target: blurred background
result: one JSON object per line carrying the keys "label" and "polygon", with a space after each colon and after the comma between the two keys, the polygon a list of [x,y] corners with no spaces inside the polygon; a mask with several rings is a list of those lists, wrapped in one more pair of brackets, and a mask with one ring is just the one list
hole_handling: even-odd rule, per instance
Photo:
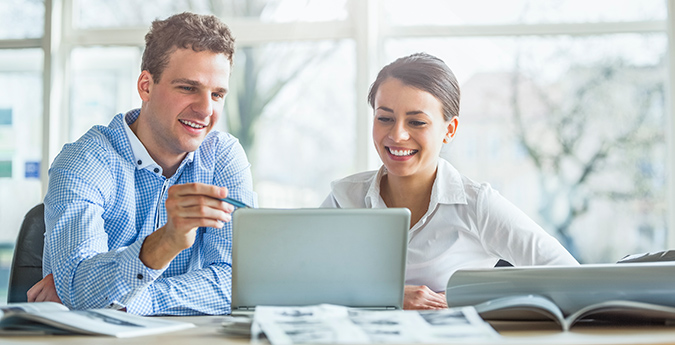
{"label": "blurred background", "polygon": [[581,263],[614,262],[627,254],[666,249],[675,245],[673,199],[673,106],[670,80],[675,76],[669,54],[674,52],[673,0],[142,0],[1,0],[0,5],[0,303],[4,302],[13,247],[24,214],[43,199],[47,183],[47,168],[64,143],[75,141],[94,124],[108,124],[114,115],[141,106],[135,87],[146,33],[152,20],[185,11],[217,15],[229,25],[238,41],[225,115],[218,128],[238,136],[251,161],[254,183],[262,207],[317,207],[329,193],[331,181],[359,171],[377,169],[380,163],[370,137],[372,112],[366,101],[368,87],[381,67],[401,56],[424,51],[442,58],[458,76],[462,93],[459,132],[441,154],[467,176],[477,181],[486,181],[559,239]]}

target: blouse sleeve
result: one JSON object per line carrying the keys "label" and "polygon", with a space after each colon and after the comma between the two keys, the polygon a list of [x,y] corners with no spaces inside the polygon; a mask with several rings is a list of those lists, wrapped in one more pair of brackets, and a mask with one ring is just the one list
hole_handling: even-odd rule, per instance
{"label": "blouse sleeve", "polygon": [[487,184],[483,184],[480,189],[476,206],[477,226],[486,250],[496,256],[508,261],[516,266],[539,265],[578,265],[577,260],[552,236],[543,229],[523,212]]}

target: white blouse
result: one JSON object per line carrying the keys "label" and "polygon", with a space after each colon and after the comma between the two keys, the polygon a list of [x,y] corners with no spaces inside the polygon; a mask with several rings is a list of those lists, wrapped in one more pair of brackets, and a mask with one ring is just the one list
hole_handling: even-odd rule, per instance
{"label": "white blouse", "polygon": [[[463,176],[446,160],[440,158],[427,213],[409,231],[409,238],[406,275],[406,285],[426,285],[435,292],[444,291],[449,278],[456,270],[464,268],[493,268],[499,259],[507,260],[515,266],[540,265],[579,265],[558,241],[486,183],[477,183]],[[380,180],[387,172],[383,165],[379,170],[355,174],[332,183],[332,191],[320,207],[349,208],[387,208],[380,194]]]}

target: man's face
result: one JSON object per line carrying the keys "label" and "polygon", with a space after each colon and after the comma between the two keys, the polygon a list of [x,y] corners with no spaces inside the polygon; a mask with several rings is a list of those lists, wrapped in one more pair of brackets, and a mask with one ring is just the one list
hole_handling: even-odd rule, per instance
{"label": "man's face", "polygon": [[228,91],[230,71],[230,60],[223,54],[218,54],[208,51],[196,52],[191,49],[178,49],[170,55],[168,64],[162,73],[159,82],[155,82],[149,72],[143,71],[138,81],[139,92],[144,103],[139,120],[139,130],[137,134],[153,158],[165,161],[181,158],[185,153],[195,151],[219,119],[224,107],[224,98]]}

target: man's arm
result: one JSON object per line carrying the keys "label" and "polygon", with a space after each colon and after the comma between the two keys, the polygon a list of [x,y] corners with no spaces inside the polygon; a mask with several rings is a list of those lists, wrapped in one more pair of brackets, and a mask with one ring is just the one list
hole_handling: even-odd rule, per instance
{"label": "man's arm", "polygon": [[[199,300],[207,290],[215,291],[205,297],[212,298],[216,296],[221,284],[228,287],[220,297],[224,303],[229,301],[231,272],[230,263],[230,240],[219,231],[231,218],[232,206],[217,199],[227,196],[227,188],[197,183],[171,186],[167,200],[167,213],[171,221],[144,239],[138,257],[149,269],[162,270],[183,250],[193,245],[199,227],[213,226],[213,232],[202,231],[199,236],[197,246],[202,247],[204,241],[220,249],[215,253],[205,253],[210,264],[208,268],[191,272],[178,276],[158,279],[142,289],[138,289],[119,299],[109,299],[120,307],[130,303],[135,307],[131,312],[142,314],[182,314],[221,313],[228,308],[230,304],[225,304],[215,309],[199,309]],[[28,295],[29,301],[38,301],[51,300],[60,302],[57,296],[53,278],[51,274],[32,288]],[[101,263],[94,259],[82,263],[82,272]],[[150,278],[143,277],[143,270],[136,270],[139,281]],[[92,286],[91,290],[98,291],[102,296],[101,286]],[[180,293],[200,289],[195,293]],[[189,286],[183,283],[190,280]],[[77,308],[78,303],[72,305]]]}
{"label": "man's arm", "polygon": [[166,206],[168,218],[167,223],[145,238],[139,254],[140,260],[148,267],[154,269],[165,269],[173,259],[182,251],[192,246],[196,236],[196,230],[200,227],[222,228],[225,222],[229,222],[231,218],[230,213],[234,210],[233,206],[218,199],[227,197],[227,188],[197,183],[175,185],[169,188]]}
{"label": "man's arm", "polygon": [[[154,314],[184,315],[193,314],[226,314],[230,312],[232,278],[231,263],[231,223],[226,223],[223,228],[203,227],[198,230],[192,250],[197,252],[190,257],[190,269],[184,274],[158,279],[128,305],[128,310],[134,313],[145,314],[151,306]],[[212,184],[227,187],[229,196],[250,205],[257,205],[257,198],[252,189],[252,181],[250,167],[243,149],[236,141],[226,150],[222,150],[216,160]],[[183,260],[183,254],[173,260]]]}

